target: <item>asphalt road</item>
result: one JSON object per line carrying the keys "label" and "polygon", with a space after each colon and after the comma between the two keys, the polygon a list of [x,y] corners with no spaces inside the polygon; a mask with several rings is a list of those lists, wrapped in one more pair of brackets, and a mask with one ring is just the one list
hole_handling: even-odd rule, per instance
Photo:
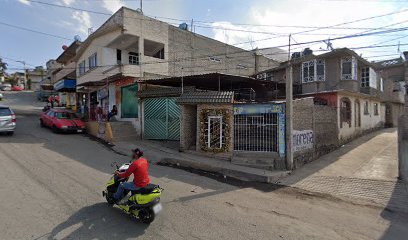
{"label": "asphalt road", "polygon": [[48,129],[39,128],[38,111],[43,104],[36,102],[32,92],[5,93],[5,103],[11,105],[17,113],[17,130],[14,136],[0,136],[0,239],[174,239],[328,239],[405,239],[408,234],[408,219],[407,215],[370,206],[365,206],[326,197],[307,194],[288,188],[261,190],[250,188],[239,188],[202,176],[176,169],[154,165],[150,166],[151,180],[165,188],[162,199],[164,210],[151,225],[145,225],[127,216],[118,209],[108,207],[100,193],[113,170],[110,166],[111,161],[126,162],[128,158],[114,153],[109,148],[83,135],[54,134]]}

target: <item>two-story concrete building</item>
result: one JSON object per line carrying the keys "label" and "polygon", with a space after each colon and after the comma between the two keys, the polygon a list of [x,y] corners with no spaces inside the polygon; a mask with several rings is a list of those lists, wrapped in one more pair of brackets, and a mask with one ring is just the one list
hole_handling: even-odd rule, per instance
{"label": "two-story concrete building", "polygon": [[46,75],[46,71],[42,66],[38,66],[31,70],[27,70],[26,74],[27,76],[27,81],[28,89],[30,89],[36,91],[40,90],[40,83],[42,80]]}
{"label": "two-story concrete building", "polygon": [[138,84],[139,80],[172,76],[195,75],[216,72],[237,75],[249,76],[266,69],[276,66],[276,61],[265,57],[253,51],[248,51],[190,32],[186,24],[176,27],[164,22],[145,16],[141,12],[127,8],[122,7],[83,42],[76,52],[74,60],[77,64],[77,91],[86,94],[85,100],[90,112],[90,120],[94,119],[94,109],[98,103],[104,110],[105,115],[115,104],[118,109],[117,121],[131,121],[140,133],[142,105],[136,96],[136,92],[141,89],[142,85]]}
{"label": "two-story concrete building", "polygon": [[[344,48],[340,49],[336,49],[327,53],[315,55],[308,49],[302,53],[294,53],[292,57],[294,94],[295,98],[314,97],[315,103],[325,105],[331,106],[337,110],[337,124],[338,128],[337,135],[340,142],[345,142],[363,133],[383,126],[385,119],[385,107],[381,100],[381,96],[384,89],[384,85],[377,65],[366,60],[350,49]],[[264,79],[270,81],[276,82],[276,89],[273,91],[277,98],[284,98],[285,94],[285,89],[287,69],[287,63],[282,63],[280,67],[263,72],[257,75],[257,79]]]}
{"label": "two-story concrete building", "polygon": [[56,60],[56,62],[60,64],[53,72],[55,81],[53,84],[54,91],[58,92],[60,100],[60,105],[65,106],[70,109],[77,110],[76,80],[76,63],[74,59],[76,55],[76,51],[82,42],[74,41],[71,45],[65,48],[64,50]]}
{"label": "two-story concrete building", "polygon": [[399,117],[403,114],[406,91],[405,84],[405,76],[406,72],[403,58],[392,59],[378,62],[376,62],[377,68],[379,71],[383,84],[383,90],[381,97],[382,102],[385,104],[385,127],[394,127],[398,126],[398,121]]}

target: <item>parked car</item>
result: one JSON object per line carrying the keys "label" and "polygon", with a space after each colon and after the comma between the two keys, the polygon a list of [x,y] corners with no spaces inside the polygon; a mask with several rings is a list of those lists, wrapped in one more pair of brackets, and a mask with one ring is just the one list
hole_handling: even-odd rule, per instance
{"label": "parked car", "polygon": [[18,86],[12,86],[11,89],[13,91],[21,91],[24,89],[22,87]]}
{"label": "parked car", "polygon": [[84,122],[74,113],[68,110],[64,109],[55,109],[53,108],[41,113],[40,119],[40,123],[41,127],[47,127],[51,128],[55,132],[72,132],[72,133],[76,132],[80,133],[86,131],[86,126]]}
{"label": "parked car", "polygon": [[0,101],[3,100],[3,95],[4,94],[0,93]]}
{"label": "parked car", "polygon": [[6,106],[0,105],[0,133],[5,133],[8,135],[13,135],[16,128],[16,117],[14,113],[10,108]]}
{"label": "parked car", "polygon": [[3,84],[0,86],[0,90],[3,91],[11,91],[12,86],[10,85],[12,84],[9,84],[5,83],[7,84]]}

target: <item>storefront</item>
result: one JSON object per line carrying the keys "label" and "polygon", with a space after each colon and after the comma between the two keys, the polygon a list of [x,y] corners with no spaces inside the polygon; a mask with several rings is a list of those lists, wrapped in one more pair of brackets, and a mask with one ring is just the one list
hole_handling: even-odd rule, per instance
{"label": "storefront", "polygon": [[60,106],[66,106],[64,107],[74,110],[75,112],[77,107],[76,96],[76,80],[72,79],[63,79],[54,84],[54,90],[58,93],[60,101]]}

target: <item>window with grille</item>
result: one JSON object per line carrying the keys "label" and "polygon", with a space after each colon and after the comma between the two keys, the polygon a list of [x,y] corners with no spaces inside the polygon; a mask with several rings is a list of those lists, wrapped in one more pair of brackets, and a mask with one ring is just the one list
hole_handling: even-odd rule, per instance
{"label": "window with grille", "polygon": [[361,87],[369,87],[370,85],[370,71],[369,67],[366,67],[361,69]]}
{"label": "window with grille", "polygon": [[129,64],[134,65],[138,65],[139,63],[139,57],[137,53],[133,52],[129,52]]}
{"label": "window with grille", "polygon": [[341,59],[341,79],[344,80],[357,80],[357,61],[355,57],[353,56],[349,56],[351,57],[345,57]]}
{"label": "window with grille", "polygon": [[222,116],[208,116],[208,124],[206,140],[207,147],[211,149],[221,149],[224,143],[223,138],[223,120]]}
{"label": "window with grille", "polygon": [[266,113],[262,114],[234,115],[234,150],[239,151],[269,152],[279,152],[279,114],[275,113]]}
{"label": "window with grille", "polygon": [[325,61],[321,59],[317,59],[315,60],[308,61],[302,63],[302,82],[305,83],[317,81],[325,81]]}

